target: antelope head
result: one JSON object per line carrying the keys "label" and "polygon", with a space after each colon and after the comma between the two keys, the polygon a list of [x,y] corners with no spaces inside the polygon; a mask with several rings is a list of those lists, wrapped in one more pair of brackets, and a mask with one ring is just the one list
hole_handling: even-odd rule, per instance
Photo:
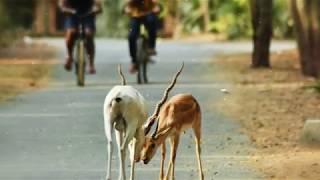
{"label": "antelope head", "polygon": [[146,137],[142,152],[142,159],[145,165],[146,164],[153,158],[159,145],[161,145],[156,142],[156,136],[158,128],[159,122],[159,115],[161,107],[162,107],[168,98],[168,95],[169,93],[173,88],[176,83],[178,77],[182,71],[184,67],[184,63],[182,63],[182,65],[179,71],[177,72],[172,80],[171,84],[167,87],[161,100],[158,102],[154,112],[152,116],[149,117],[145,125],[144,126],[144,131],[145,135],[147,135],[151,129],[151,128],[156,121],[157,121],[157,123],[156,128],[151,137]]}
{"label": "antelope head", "polygon": [[150,161],[154,156],[158,147],[159,147],[159,144],[156,143],[155,139],[154,139],[151,137],[146,137],[145,140],[145,142],[143,146],[142,153],[142,157],[141,161],[142,160],[144,164],[148,164]]}

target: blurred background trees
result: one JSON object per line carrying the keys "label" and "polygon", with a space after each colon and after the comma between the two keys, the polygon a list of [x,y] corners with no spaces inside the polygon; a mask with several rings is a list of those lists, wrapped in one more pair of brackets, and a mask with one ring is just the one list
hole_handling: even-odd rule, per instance
{"label": "blurred background trees", "polygon": [[300,54],[300,60],[303,74],[320,78],[320,19],[320,0],[306,0],[302,1],[298,0],[291,0],[291,6],[292,14],[294,18],[295,26],[297,37],[298,46]]}
{"label": "blurred background trees", "polygon": [[5,12],[4,14],[9,18],[9,24],[12,28],[13,27],[24,29],[31,29],[34,15],[35,0],[4,0],[0,1],[2,2]]}
{"label": "blurred background trees", "polygon": [[109,37],[123,37],[128,32],[127,25],[128,21],[123,14],[123,11],[124,1],[120,0],[104,0],[103,2],[104,8],[103,13],[98,19],[98,23],[97,21],[98,26],[97,31],[98,29],[98,34]]}
{"label": "blurred background trees", "polygon": [[[163,0],[159,0],[163,8],[160,18],[161,36],[168,38],[178,38],[183,36],[187,36],[207,34],[215,35],[218,39],[228,40],[241,39],[248,39],[252,37],[256,37],[254,32],[257,30],[253,22],[254,20],[258,26],[261,21],[257,19],[256,8],[254,12],[249,2],[272,2],[267,0]],[[291,39],[295,37],[294,30],[295,29],[301,60],[302,70],[305,75],[320,77],[320,56],[319,51],[320,45],[320,0],[274,0],[271,8],[268,3],[268,13],[262,16],[268,16],[270,28],[272,29],[272,39]],[[59,11],[57,5],[57,0],[0,0],[0,46],[10,41],[16,34],[49,35],[61,36],[63,33],[63,16]],[[105,37],[126,37],[128,30],[128,18],[122,12],[123,6],[126,0],[102,0],[104,8],[103,14],[97,18],[98,35]],[[257,54],[265,54],[264,57],[253,54],[253,61],[257,56],[257,60],[264,60],[264,64],[268,67],[268,57],[268,53],[264,50]],[[267,35],[262,35],[263,38],[271,37],[270,33],[266,33]],[[266,43],[265,39],[261,39],[258,42]],[[272,23],[269,21],[272,16]]]}
{"label": "blurred background trees", "polygon": [[25,31],[30,31],[32,28],[32,24],[34,16],[34,10],[35,0],[1,0],[0,3],[0,45],[6,45],[10,42],[18,35],[22,32]]}
{"label": "blurred background trees", "polygon": [[[163,7],[163,35],[166,37],[178,37],[183,35],[186,36],[194,34],[209,33],[213,33],[225,39],[241,39],[250,38],[253,33],[251,26],[250,0],[178,0],[159,0]],[[127,20],[126,16],[121,14],[121,10],[124,0],[120,0],[116,1],[112,0],[104,0],[104,15],[98,19],[100,19],[98,25],[100,34],[112,36],[126,36]],[[272,15],[273,21],[274,38],[282,39],[283,38],[293,38],[293,25],[288,4],[286,0],[278,0],[273,3]]]}
{"label": "blurred background trees", "polygon": [[250,0],[251,12],[252,18],[251,18],[253,33],[252,40],[253,38],[253,45],[252,62],[251,66],[254,68],[265,67],[269,68],[270,67],[269,56],[269,51],[271,43],[272,33],[272,12],[273,0]]}
{"label": "blurred background trees", "polygon": [[[159,0],[163,7],[162,19],[163,35],[167,37],[207,33],[212,33],[228,39],[250,38],[253,33],[251,26],[250,4],[248,0],[163,0]],[[34,21],[37,7],[42,1],[50,2],[48,6],[55,4],[58,0],[0,0],[0,23],[1,27],[9,27],[0,29],[16,28],[25,29],[30,31],[35,25]],[[125,0],[103,0],[104,8],[104,14],[98,18],[98,34],[110,37],[125,37],[127,33],[127,28],[128,18],[122,14],[122,10]],[[293,37],[293,26],[287,1],[283,0],[274,2],[272,13],[273,19],[273,29],[275,38],[289,38]],[[45,9],[42,16],[48,16],[50,9]],[[57,18],[52,19],[57,21]],[[63,20],[58,18],[59,21]]]}

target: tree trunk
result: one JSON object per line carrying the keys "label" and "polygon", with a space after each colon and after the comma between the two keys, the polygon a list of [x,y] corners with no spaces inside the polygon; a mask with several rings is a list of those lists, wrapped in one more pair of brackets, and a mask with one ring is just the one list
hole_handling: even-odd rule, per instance
{"label": "tree trunk", "polygon": [[46,32],[46,26],[45,22],[46,18],[45,16],[46,8],[46,4],[47,2],[43,0],[37,0],[36,3],[35,13],[34,28],[34,32],[38,34],[45,34]]}
{"label": "tree trunk", "polygon": [[309,76],[320,77],[320,30],[319,26],[320,18],[320,0],[303,0],[305,1],[297,0],[291,0],[291,10],[294,21],[294,25],[297,37],[297,41],[300,57],[300,62],[303,74]]}
{"label": "tree trunk", "polygon": [[210,15],[209,4],[209,0],[202,0],[200,1],[201,5],[201,9],[203,16],[203,32],[208,33],[210,30]]}
{"label": "tree trunk", "polygon": [[165,3],[164,3],[166,10],[167,8],[167,13],[164,19],[164,23],[163,36],[166,37],[172,37],[177,33],[176,30],[176,29],[178,25],[178,17],[177,17],[179,13],[178,12],[178,0],[165,0]]}
{"label": "tree trunk", "polygon": [[251,6],[252,21],[253,31],[253,44],[252,65],[250,65],[254,68],[265,67],[270,67],[269,56],[269,51],[272,35],[272,8],[273,0],[250,0]]}

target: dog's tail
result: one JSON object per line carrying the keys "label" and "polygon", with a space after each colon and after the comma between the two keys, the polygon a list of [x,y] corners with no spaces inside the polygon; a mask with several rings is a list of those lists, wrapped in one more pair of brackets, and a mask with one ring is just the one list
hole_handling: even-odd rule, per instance
{"label": "dog's tail", "polygon": [[120,63],[118,66],[118,72],[120,76],[122,81],[122,85],[125,86],[126,84],[126,80],[122,72],[122,69]]}

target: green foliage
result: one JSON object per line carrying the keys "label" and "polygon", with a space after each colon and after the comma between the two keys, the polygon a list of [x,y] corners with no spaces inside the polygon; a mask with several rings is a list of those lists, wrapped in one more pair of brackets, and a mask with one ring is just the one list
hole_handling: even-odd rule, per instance
{"label": "green foliage", "polygon": [[[248,37],[251,33],[251,25],[249,7],[248,0],[231,0],[227,1],[223,0],[209,0],[209,15],[211,20],[209,25],[210,27],[210,32],[216,33],[223,34],[229,38],[233,39],[239,37]],[[184,33],[200,33],[203,28],[203,14],[201,11],[201,7],[200,0],[186,0],[184,1],[180,1],[180,7],[179,5],[181,24],[182,22]]]}
{"label": "green foliage", "polygon": [[98,30],[98,34],[110,37],[123,37],[127,34],[128,30],[128,18],[122,13],[124,4],[124,0],[105,0],[103,6],[103,13],[102,15],[98,17],[97,22]]}
{"label": "green foliage", "polygon": [[320,93],[320,82],[319,81],[314,84],[309,86],[307,86],[303,89],[311,89],[316,92],[319,93]]}
{"label": "green foliage", "polygon": [[34,8],[33,10],[35,1],[33,0],[23,1],[25,0],[1,0],[0,3],[0,46],[4,46],[10,44],[14,38],[15,39],[18,35],[18,31],[19,33],[23,28],[23,30],[27,29],[31,29],[33,18]]}
{"label": "green foliage", "polygon": [[0,2],[0,28],[1,26],[0,31],[0,47],[5,45],[9,42],[8,35],[7,37],[8,30],[7,30],[10,24],[9,22],[10,22],[7,14],[3,5],[3,2]]}
{"label": "green foliage", "polygon": [[[252,36],[251,20],[251,16],[249,4],[250,0],[208,0],[209,6],[209,15],[210,19],[209,28],[209,32],[213,33],[222,34],[229,39],[242,38],[248,38]],[[10,31],[18,29],[31,29],[33,22],[34,7],[36,0],[0,0],[0,33],[3,34],[5,30]],[[126,0],[103,0],[104,11],[103,15],[99,16],[97,20],[98,34],[101,35],[111,37],[126,37],[128,30],[128,17],[122,13],[123,7]],[[175,1],[178,6],[175,13],[178,17],[183,33],[188,34],[197,33],[201,33],[204,28],[203,12],[200,5],[206,0],[171,0],[170,2]],[[273,29],[274,37],[279,38],[283,38],[292,37],[293,32],[292,23],[288,6],[287,1],[283,0],[273,0],[274,4],[273,13]],[[167,0],[157,0],[164,5],[164,16],[168,13],[168,7],[165,6],[169,1]]]}
{"label": "green foliage", "polygon": [[[210,27],[210,32],[214,33],[223,34],[230,39],[241,38],[249,38],[252,34],[251,17],[249,0],[209,0],[210,20],[211,18]],[[180,16],[181,22],[183,26],[184,33],[199,33],[203,28],[203,24],[202,15],[200,9],[200,0],[185,0],[180,2]],[[287,1],[281,0],[274,0],[273,17],[273,23],[274,37],[279,38],[283,38],[292,37],[293,31],[292,23],[288,6]]]}
{"label": "green foliage", "polygon": [[293,19],[291,18],[291,14],[290,14],[288,1],[282,0],[274,0],[273,13],[273,33],[274,37],[279,38],[292,38],[294,33],[293,30]]}
{"label": "green foliage", "polygon": [[183,25],[183,29],[184,33],[196,33],[200,31],[201,31],[201,19],[202,15],[200,11],[197,11],[197,8],[198,10],[200,5],[199,1],[195,0],[190,0],[192,1],[181,1],[179,5],[180,17],[179,17],[181,21],[179,22]]}
{"label": "green foliage", "polygon": [[251,22],[249,2],[248,0],[231,0],[226,3],[226,1],[220,0],[214,0],[212,4],[212,15],[211,13],[212,19],[211,26],[212,32],[220,33],[225,34],[228,38],[232,39],[240,37],[249,37],[252,33]]}
{"label": "green foliage", "polygon": [[34,11],[35,4],[35,0],[2,0],[3,7],[5,8],[7,17],[9,17],[11,27],[26,28],[30,29],[32,24]]}
{"label": "green foliage", "polygon": [[0,2],[0,18],[1,16],[0,21],[0,27],[3,27],[1,28],[0,29],[1,34],[5,29],[4,27],[8,26],[9,22],[8,15],[6,13],[5,9],[3,5],[3,2]]}

